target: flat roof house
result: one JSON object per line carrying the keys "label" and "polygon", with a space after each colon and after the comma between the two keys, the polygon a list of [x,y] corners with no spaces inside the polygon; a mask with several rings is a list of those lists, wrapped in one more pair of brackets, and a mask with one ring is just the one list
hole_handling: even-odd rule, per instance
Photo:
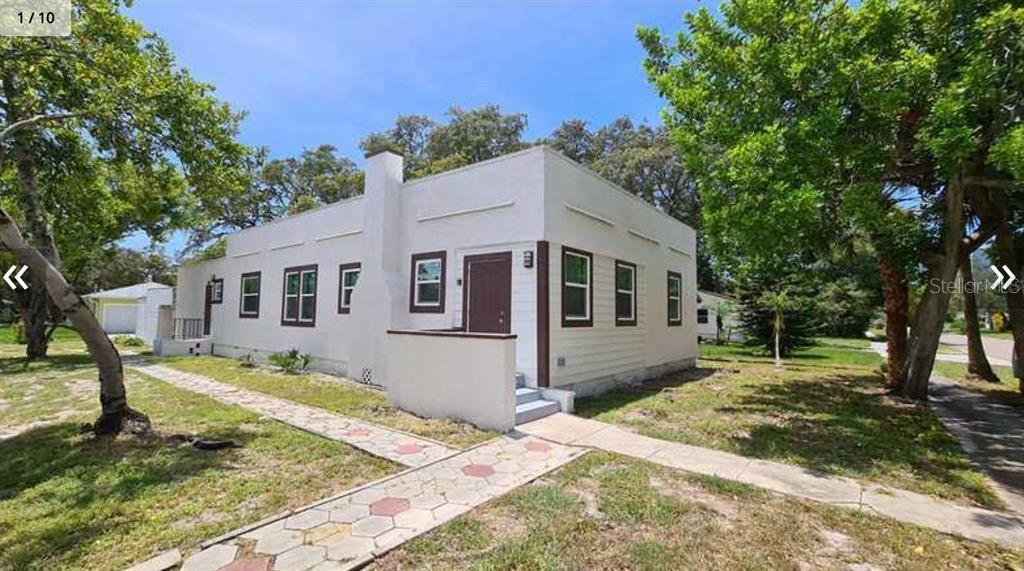
{"label": "flat roof house", "polygon": [[[494,427],[508,428],[509,406],[529,409],[530,389],[546,389],[542,396],[559,397],[558,389],[584,396],[693,365],[697,356],[695,234],[692,229],[549,148],[539,146],[444,173],[404,182],[402,156],[383,151],[366,159],[365,194],[228,236],[225,257],[179,267],[175,318],[199,322],[216,355],[260,357],[294,347],[313,356],[315,366],[386,388],[395,405],[428,415],[449,414]],[[497,423],[461,412],[463,407],[491,406],[491,400],[502,400]],[[483,388],[493,377],[499,386],[492,395]],[[429,400],[455,400],[483,401],[449,405]],[[525,388],[516,395],[515,376]]]}

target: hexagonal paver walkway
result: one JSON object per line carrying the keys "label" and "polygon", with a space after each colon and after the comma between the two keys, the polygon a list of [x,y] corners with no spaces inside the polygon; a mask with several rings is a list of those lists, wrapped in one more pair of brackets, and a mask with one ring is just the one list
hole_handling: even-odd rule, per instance
{"label": "hexagonal paver walkway", "polygon": [[320,409],[241,388],[200,375],[183,372],[162,365],[148,364],[133,367],[139,371],[157,378],[183,389],[209,396],[221,402],[241,406],[282,422],[319,435],[354,446],[374,455],[386,458],[406,466],[423,466],[452,455],[457,451],[433,441],[363,421],[357,420]]}
{"label": "hexagonal paver walkway", "polygon": [[268,559],[273,570],[344,569],[359,567],[375,557],[492,499],[503,495],[573,460],[585,451],[581,448],[546,442],[531,436],[517,434],[500,437],[456,455],[385,479],[318,503],[273,521],[229,537],[187,558],[182,569],[208,569],[212,571],[240,566],[250,560],[263,566]]}

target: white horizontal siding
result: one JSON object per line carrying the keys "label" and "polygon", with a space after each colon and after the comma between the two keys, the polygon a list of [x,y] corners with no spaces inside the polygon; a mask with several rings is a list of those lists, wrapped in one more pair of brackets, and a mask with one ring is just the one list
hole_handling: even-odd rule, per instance
{"label": "white horizontal siding", "polygon": [[[647,330],[645,291],[647,278],[644,266],[633,260],[626,260],[637,264],[637,326],[616,326],[615,321],[615,259],[598,253],[593,254],[593,327],[562,327],[562,245],[552,243],[550,254],[551,332],[551,387],[630,372],[645,367]],[[565,359],[565,366],[557,366],[560,357]],[[586,251],[585,245],[573,245],[573,247]]]}

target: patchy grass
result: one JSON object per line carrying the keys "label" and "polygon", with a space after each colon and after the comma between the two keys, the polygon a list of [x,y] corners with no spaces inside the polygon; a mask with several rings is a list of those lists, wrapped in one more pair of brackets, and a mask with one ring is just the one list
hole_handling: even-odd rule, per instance
{"label": "patchy grass", "polygon": [[744,485],[708,477],[696,478],[680,472],[606,453],[591,453],[541,480],[471,512],[430,533],[404,545],[373,563],[371,569],[638,569],[844,569],[859,565],[863,568],[927,570],[938,569],[991,569],[1020,568],[1024,563],[1024,553],[946,536],[932,531],[859,512],[789,498]]}
{"label": "patchy grass", "polygon": [[1013,338],[1012,332],[1008,331],[1001,332],[987,331],[982,330],[981,333],[982,335],[1000,339],[1010,340],[1014,339]]}
{"label": "patchy grass", "polygon": [[[226,405],[143,376],[131,375],[128,388],[132,405],[150,416],[160,435],[151,438],[121,437],[110,439],[81,434],[78,422],[98,416],[98,404],[77,418],[73,416],[57,424],[33,429],[0,443],[0,569],[120,569],[170,547],[195,548],[199,542],[289,508],[293,508],[398,471],[397,466],[354,449]],[[197,450],[170,436],[179,433],[234,439],[243,447],[213,452]],[[92,376],[71,376],[75,382]]]}
{"label": "patchy grass", "polygon": [[965,503],[989,507],[1001,506],[984,476],[927,407],[883,394],[883,380],[876,366],[882,359],[873,353],[823,344],[793,357],[782,371],[757,357],[729,347],[735,356],[727,357],[720,347],[702,346],[701,368],[685,371],[636,388],[610,392],[595,398],[576,401],[578,415],[623,425],[645,435],[770,460],[784,462],[830,473],[866,480]]}
{"label": "patchy grass", "polygon": [[1024,408],[1024,396],[1020,392],[1018,380],[1013,376],[1011,367],[993,366],[993,370],[1000,379],[1000,383],[993,383],[968,375],[966,364],[936,360],[933,369],[933,375],[938,375],[949,379],[966,388],[985,393],[1013,406]]}
{"label": "patchy grass", "polygon": [[242,367],[238,361],[215,357],[180,357],[165,359],[160,363],[189,372],[204,375],[220,381],[372,422],[439,441],[455,447],[466,447],[494,438],[493,433],[476,429],[470,425],[452,420],[424,419],[390,407],[385,394],[381,391],[360,386],[353,382],[322,374],[312,373],[297,375],[282,374],[265,367]]}

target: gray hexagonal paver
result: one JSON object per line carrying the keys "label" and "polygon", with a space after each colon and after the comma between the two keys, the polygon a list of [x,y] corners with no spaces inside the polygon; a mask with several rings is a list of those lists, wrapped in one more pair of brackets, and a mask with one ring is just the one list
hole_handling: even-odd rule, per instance
{"label": "gray hexagonal paver", "polygon": [[335,522],[346,523],[351,523],[365,516],[369,515],[369,505],[350,505],[343,508],[332,510],[330,514],[330,520]]}
{"label": "gray hexagonal paver", "polygon": [[375,544],[372,538],[348,536],[348,538],[329,547],[327,551],[328,558],[334,560],[348,560],[356,558],[372,552],[375,548]]}
{"label": "gray hexagonal paver", "polygon": [[400,528],[421,529],[428,527],[434,523],[434,517],[432,511],[425,509],[418,509],[414,508],[393,516],[395,526]]}
{"label": "gray hexagonal paver", "polygon": [[386,496],[384,490],[378,487],[371,487],[357,492],[351,496],[351,503],[355,505],[368,505]]}
{"label": "gray hexagonal paver", "polygon": [[309,509],[291,516],[287,518],[284,525],[286,529],[301,530],[307,530],[327,522],[328,518],[328,512],[320,509]]}
{"label": "gray hexagonal paver", "polygon": [[291,530],[281,529],[267,534],[258,540],[254,548],[256,552],[271,555],[276,555],[303,544],[303,536],[302,532]]}
{"label": "gray hexagonal paver", "polygon": [[431,493],[424,493],[410,498],[410,503],[413,508],[432,509],[442,505],[446,501],[444,497],[439,494]]}
{"label": "gray hexagonal paver", "polygon": [[326,560],[326,550],[324,547],[308,545],[303,545],[284,552],[276,557],[273,568],[276,571],[306,571]]}
{"label": "gray hexagonal paver", "polygon": [[355,522],[352,527],[352,535],[357,536],[370,537],[374,537],[383,533],[394,527],[393,521],[391,517],[383,516],[368,516]]}
{"label": "gray hexagonal paver", "polygon": [[181,568],[182,571],[213,571],[233,561],[238,551],[238,547],[234,545],[224,544],[218,544],[203,550],[188,558],[183,564]]}

